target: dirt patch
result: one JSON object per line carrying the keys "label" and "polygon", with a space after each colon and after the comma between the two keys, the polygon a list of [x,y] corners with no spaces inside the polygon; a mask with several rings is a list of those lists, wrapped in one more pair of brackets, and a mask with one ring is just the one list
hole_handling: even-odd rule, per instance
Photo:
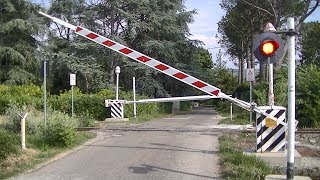
{"label": "dirt patch", "polygon": [[14,155],[7,157],[4,161],[0,163],[0,169],[8,171],[9,170],[14,168],[18,163],[22,161],[27,162],[31,161],[35,155],[39,154],[39,152],[33,149],[29,148],[22,151],[20,155]]}
{"label": "dirt patch", "polygon": [[308,147],[303,146],[300,146],[296,147],[296,150],[300,153],[302,157],[320,157],[320,150],[315,149]]}

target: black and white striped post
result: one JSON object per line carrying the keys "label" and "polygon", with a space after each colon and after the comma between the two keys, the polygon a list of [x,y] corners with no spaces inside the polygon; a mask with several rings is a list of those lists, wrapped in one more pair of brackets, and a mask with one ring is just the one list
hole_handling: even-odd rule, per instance
{"label": "black and white striped post", "polygon": [[256,116],[256,152],[277,152],[280,150],[284,150],[286,142],[286,121],[285,123],[286,115],[286,109],[285,107],[277,106],[261,106],[263,107],[259,107],[262,111],[264,113],[257,113]]}
{"label": "black and white striped post", "polygon": [[124,103],[122,101],[116,100],[110,100],[111,114],[111,118],[124,118]]}

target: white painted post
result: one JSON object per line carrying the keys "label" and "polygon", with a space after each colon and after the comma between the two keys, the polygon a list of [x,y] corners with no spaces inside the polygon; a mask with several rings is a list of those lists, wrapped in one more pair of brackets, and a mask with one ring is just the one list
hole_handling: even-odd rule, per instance
{"label": "white painted post", "polygon": [[[295,140],[295,35],[290,33],[287,37],[288,51],[288,143],[287,164],[287,179],[293,179],[294,177],[294,162]],[[287,27],[289,31],[294,31],[295,29],[294,18],[291,17],[287,19]]]}
{"label": "white painted post", "polygon": [[116,100],[118,100],[119,96],[119,81],[120,67],[118,66],[117,65],[115,70],[116,76]]}
{"label": "white painted post", "polygon": [[43,62],[43,72],[44,70],[43,75],[44,76],[43,79],[44,79],[43,86],[43,95],[44,111],[44,125],[46,128],[46,121],[47,111],[46,98],[47,100],[46,93],[46,79],[47,73],[46,75],[47,69],[46,70],[47,65],[47,61],[45,59]]}
{"label": "white painted post", "polygon": [[136,108],[136,93],[135,89],[136,91],[135,86],[135,77],[133,77],[133,99],[134,103],[133,104],[134,117],[136,120],[136,113],[137,115]]}
{"label": "white painted post", "polygon": [[[250,83],[250,105],[252,103],[253,99],[253,81],[248,82]],[[250,109],[250,125],[252,125],[252,120],[253,114],[252,116],[253,111],[251,107]]]}
{"label": "white painted post", "polygon": [[[270,63],[270,60],[268,60],[269,66],[269,97],[268,95],[269,99],[269,106],[274,106],[274,92],[273,88],[274,90],[273,81],[273,63]],[[271,57],[267,58],[270,59],[270,58]]]}
{"label": "white painted post", "polygon": [[233,108],[232,110],[233,107],[231,102],[230,105],[230,117],[232,122],[233,116]]}
{"label": "white painted post", "polygon": [[74,116],[74,97],[73,88],[73,84],[71,87],[71,98],[72,104],[71,102],[72,110],[71,109],[72,112],[72,119]]}
{"label": "white painted post", "polygon": [[71,92],[71,109],[72,119],[74,116],[74,97],[73,86],[77,85],[76,84],[76,74],[70,74],[70,78]]}
{"label": "white painted post", "polygon": [[21,146],[22,150],[25,150],[26,149],[25,138],[25,121],[28,114],[27,112],[21,119]]}

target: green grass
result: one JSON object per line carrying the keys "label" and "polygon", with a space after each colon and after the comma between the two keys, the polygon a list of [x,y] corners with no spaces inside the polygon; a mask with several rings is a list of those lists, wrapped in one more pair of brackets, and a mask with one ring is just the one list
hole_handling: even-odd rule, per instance
{"label": "green grass", "polygon": [[229,118],[221,119],[219,122],[219,124],[226,124],[241,125],[245,125],[250,123],[250,122],[249,118],[237,117],[233,117],[231,121],[231,118]]}
{"label": "green grass", "polygon": [[260,160],[253,156],[244,155],[240,146],[239,142],[243,142],[244,136],[239,136],[225,135],[219,138],[219,153],[222,175],[225,179],[244,180],[255,180],[264,179],[266,175],[271,174],[272,170],[266,163]]}
{"label": "green grass", "polygon": [[39,137],[33,135],[27,136],[27,150],[23,152],[19,153],[19,155],[12,156],[8,157],[4,162],[0,162],[0,179],[8,178],[27,171],[34,168],[39,164],[44,162],[51,158],[55,157],[58,154],[82,144],[91,138],[95,137],[95,134],[88,132],[77,132],[76,139],[74,143],[68,147],[63,148],[59,147],[52,147],[44,145],[39,141]]}

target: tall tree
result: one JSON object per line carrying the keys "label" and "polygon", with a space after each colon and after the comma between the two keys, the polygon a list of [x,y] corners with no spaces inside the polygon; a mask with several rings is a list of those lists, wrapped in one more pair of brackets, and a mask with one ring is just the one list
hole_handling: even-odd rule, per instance
{"label": "tall tree", "polygon": [[[251,50],[253,35],[260,33],[267,22],[272,22],[278,29],[283,26],[287,17],[291,16],[296,17],[297,25],[297,30],[300,30],[302,23],[319,5],[319,0],[307,0],[303,1],[299,0],[270,0],[266,1],[260,0],[221,0],[221,7],[227,11],[226,16],[220,21],[219,26],[220,33],[222,34],[222,38],[221,43],[225,45],[229,53],[233,56],[238,57],[240,73],[242,72],[243,66],[243,59],[247,60],[247,67],[253,66],[254,60]],[[260,67],[260,75],[261,79],[265,79],[264,67]],[[282,58],[277,64],[279,66],[282,62]]]}
{"label": "tall tree", "polygon": [[[141,0],[112,0],[108,1],[98,0],[94,1],[87,1],[79,9],[83,8],[81,12],[70,10],[68,3],[65,5],[56,5],[61,1],[55,1],[50,9],[50,13],[59,17],[74,17],[73,24],[79,24],[101,34],[168,64],[193,74],[198,77],[203,75],[199,69],[201,65],[197,55],[199,42],[187,39],[189,34],[188,23],[192,22],[192,16],[196,11],[185,11],[184,0],[153,0],[149,1]],[[77,37],[65,30],[57,29],[52,38],[55,42],[53,47],[58,58],[55,62],[61,61],[66,58],[65,62],[76,62],[75,65],[66,64],[60,68],[77,69],[79,73],[87,68],[92,70],[85,72],[94,72],[90,67],[98,67],[100,73],[102,71],[108,78],[109,85],[114,83],[114,68],[117,64],[121,66],[121,74],[120,85],[130,89],[132,75],[137,78],[138,88],[148,95],[153,96],[165,96],[179,94],[190,94],[194,92],[192,88],[187,88],[181,83],[138,63],[130,61],[122,61],[125,57],[92,43]],[[96,64],[98,66],[80,63],[79,59],[86,60],[86,57],[91,57],[90,63]],[[65,40],[57,39],[57,35],[64,36]],[[70,2],[72,9],[78,7],[71,3]],[[68,0],[75,3],[78,0]],[[57,69],[56,73],[62,73]],[[78,66],[83,64],[83,68]],[[52,7],[56,6],[60,8]]]}
{"label": "tall tree", "polygon": [[309,22],[304,25],[302,29],[302,48],[301,55],[302,55],[301,59],[301,63],[302,65],[313,64],[318,65],[316,66],[320,67],[320,41],[319,43],[320,35],[320,23],[318,22]]}
{"label": "tall tree", "polygon": [[34,13],[40,8],[26,0],[0,0],[0,69],[0,83],[13,84],[24,84],[33,82],[34,84],[39,79],[39,75],[34,72],[39,72],[39,61],[35,58],[35,54],[37,46],[37,42],[36,38],[40,31],[39,19]]}

